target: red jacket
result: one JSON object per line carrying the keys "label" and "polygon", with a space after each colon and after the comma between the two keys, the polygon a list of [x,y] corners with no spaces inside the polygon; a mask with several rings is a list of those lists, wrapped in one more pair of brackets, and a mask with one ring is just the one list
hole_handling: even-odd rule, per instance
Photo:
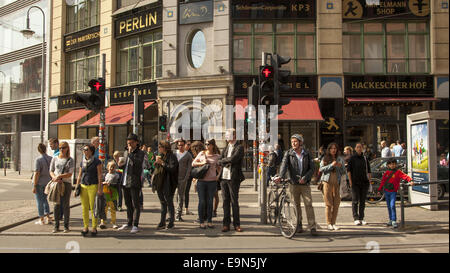
{"label": "red jacket", "polygon": [[[406,180],[409,182],[413,179],[407,175],[400,170],[397,170],[395,174],[390,178],[389,183],[393,183],[394,185],[394,190],[386,190],[389,192],[397,192],[400,186],[400,180]],[[384,184],[385,184],[387,179],[391,174],[392,171],[391,170],[387,170],[383,175],[380,186],[378,189],[380,191],[384,190],[383,189]]]}

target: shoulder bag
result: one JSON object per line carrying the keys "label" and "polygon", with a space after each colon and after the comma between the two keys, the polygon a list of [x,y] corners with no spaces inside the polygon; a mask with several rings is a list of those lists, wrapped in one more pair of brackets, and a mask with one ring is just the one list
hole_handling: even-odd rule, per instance
{"label": "shoulder bag", "polygon": [[[201,166],[193,167],[192,166],[191,172],[191,176],[194,178],[198,179],[202,179],[206,174],[209,169],[210,165],[207,163]],[[206,156],[205,154],[205,158],[206,160]]]}

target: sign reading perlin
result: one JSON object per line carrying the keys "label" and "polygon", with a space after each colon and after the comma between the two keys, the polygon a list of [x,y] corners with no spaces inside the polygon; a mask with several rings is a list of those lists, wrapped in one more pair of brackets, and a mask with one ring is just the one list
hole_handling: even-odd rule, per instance
{"label": "sign reading perlin", "polygon": [[69,34],[64,36],[64,48],[65,52],[67,52],[96,44],[100,43],[100,26],[96,26],[91,28],[87,29],[74,33]]}
{"label": "sign reading perlin", "polygon": [[312,19],[316,18],[315,0],[280,0],[276,1],[260,0],[232,0],[232,19],[254,19],[261,20],[284,19]]}
{"label": "sign reading perlin", "polygon": [[115,38],[118,38],[145,31],[158,28],[162,26],[162,7],[158,6],[150,9],[146,9],[138,12],[129,14],[125,16],[117,18],[115,21]]}
{"label": "sign reading perlin", "polygon": [[202,2],[197,2],[184,4],[180,4],[180,25],[204,22],[209,22],[213,21],[213,1],[204,1]]}
{"label": "sign reading perlin", "polygon": [[430,0],[375,0],[371,1],[363,0],[343,0],[342,7],[342,11],[343,19],[351,19],[372,18],[387,17],[390,19],[402,19],[407,18],[428,17],[430,13]]}

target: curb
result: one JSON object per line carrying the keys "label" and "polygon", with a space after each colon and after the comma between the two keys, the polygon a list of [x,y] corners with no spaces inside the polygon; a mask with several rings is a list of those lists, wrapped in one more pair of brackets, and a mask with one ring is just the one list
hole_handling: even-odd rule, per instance
{"label": "curb", "polygon": [[[0,227],[0,234],[7,230],[18,226],[40,218],[41,217],[38,216],[30,218],[11,224],[6,226]],[[74,204],[69,207],[72,208],[79,206],[80,204],[81,206],[81,201],[80,203]],[[53,214],[53,212],[50,212],[50,214]]]}

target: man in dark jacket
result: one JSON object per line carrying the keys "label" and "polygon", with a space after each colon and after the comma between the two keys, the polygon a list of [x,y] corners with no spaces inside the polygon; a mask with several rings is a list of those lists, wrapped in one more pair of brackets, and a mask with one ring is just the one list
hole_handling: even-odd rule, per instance
{"label": "man in dark jacket", "polygon": [[238,201],[240,185],[245,178],[242,171],[242,163],[244,155],[244,151],[243,146],[236,141],[236,132],[233,128],[226,132],[226,137],[228,144],[221,155],[221,158],[218,163],[223,167],[220,174],[221,182],[221,188],[222,194],[224,215],[222,232],[228,232],[230,229],[231,219],[230,202],[232,208],[234,229],[239,232],[243,231],[240,225],[240,210]]}
{"label": "man in dark jacket", "polygon": [[174,227],[175,214],[175,210],[173,200],[174,195],[177,188],[178,182],[178,178],[179,164],[176,155],[172,152],[170,143],[167,141],[160,141],[158,149],[159,154],[160,155],[156,156],[155,164],[161,166],[164,171],[162,186],[157,188],[158,195],[161,205],[161,218],[160,222],[157,227],[157,229],[161,229],[165,228],[166,219],[167,211],[169,211],[170,216],[169,220],[169,224],[167,226],[167,230]]}
{"label": "man in dark jacket", "polygon": [[314,171],[314,164],[311,155],[307,150],[303,148],[303,137],[295,133],[291,138],[291,142],[292,148],[285,152],[280,169],[280,177],[284,178],[288,171],[291,183],[289,188],[291,194],[294,198],[294,201],[297,209],[298,217],[298,226],[297,233],[303,232],[302,225],[301,198],[302,198],[305,206],[308,222],[308,228],[310,229],[311,235],[316,236],[317,234],[314,210],[312,204],[312,199],[311,190],[309,185]]}
{"label": "man in dark jacket", "polygon": [[371,171],[369,161],[367,157],[363,153],[363,148],[361,143],[357,143],[355,147],[355,153],[350,159],[347,166],[347,170],[350,187],[352,188],[352,209],[354,221],[355,225],[366,225],[367,223],[364,218],[365,203],[369,186],[369,182],[371,178]]}
{"label": "man in dark jacket", "polygon": [[138,233],[138,228],[141,209],[140,204],[140,195],[142,188],[142,182],[143,172],[146,162],[146,153],[139,149],[138,144],[138,136],[134,134],[130,134],[127,139],[127,150],[124,155],[126,162],[124,167],[123,180],[122,184],[124,197],[127,208],[127,218],[128,222],[127,225],[123,225],[119,230],[126,230],[132,228],[130,233]]}

